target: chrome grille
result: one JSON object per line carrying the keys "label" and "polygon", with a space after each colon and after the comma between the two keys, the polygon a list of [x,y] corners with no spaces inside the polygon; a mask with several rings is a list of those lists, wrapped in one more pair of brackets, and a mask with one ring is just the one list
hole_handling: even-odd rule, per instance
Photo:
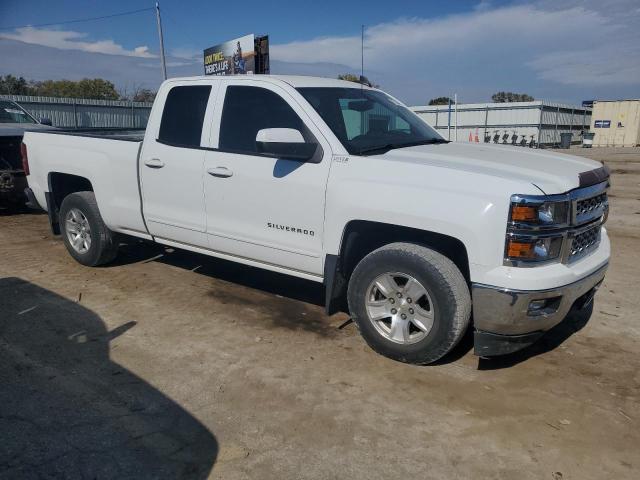
{"label": "chrome grille", "polygon": [[569,256],[570,261],[578,258],[587,253],[596,247],[600,241],[601,233],[601,223],[596,224],[598,225],[593,226],[582,232],[577,234],[572,238]]}
{"label": "chrome grille", "polygon": [[604,192],[600,194],[589,198],[578,200],[576,206],[576,213],[578,217],[591,214],[593,212],[597,212],[604,207],[607,203],[607,194],[608,193]]}

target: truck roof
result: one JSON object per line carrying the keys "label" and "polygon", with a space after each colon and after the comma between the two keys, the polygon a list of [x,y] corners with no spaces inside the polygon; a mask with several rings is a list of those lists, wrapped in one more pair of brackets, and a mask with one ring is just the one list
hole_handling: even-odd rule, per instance
{"label": "truck roof", "polygon": [[[258,75],[236,75],[220,76],[210,75],[170,78],[166,82],[176,82],[194,80],[208,80],[215,81],[230,76],[235,78],[233,79],[258,80],[256,79],[271,81],[274,83],[283,82],[287,83],[295,88],[302,87],[326,87],[349,88],[361,88],[360,84],[349,81],[335,79],[331,78],[311,76],[289,75],[273,75],[262,74]],[[364,88],[370,88],[365,85]]]}

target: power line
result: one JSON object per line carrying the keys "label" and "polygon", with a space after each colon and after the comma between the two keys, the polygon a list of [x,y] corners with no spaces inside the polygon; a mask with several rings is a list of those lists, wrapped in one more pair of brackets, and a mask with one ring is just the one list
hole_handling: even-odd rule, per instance
{"label": "power line", "polygon": [[0,30],[10,30],[29,27],[43,27],[77,23],[99,20],[134,14],[146,11],[150,11],[154,10],[154,7],[150,7],[141,9],[129,11],[102,16],[71,20],[51,23],[39,24],[22,25],[14,26],[0,27]]}

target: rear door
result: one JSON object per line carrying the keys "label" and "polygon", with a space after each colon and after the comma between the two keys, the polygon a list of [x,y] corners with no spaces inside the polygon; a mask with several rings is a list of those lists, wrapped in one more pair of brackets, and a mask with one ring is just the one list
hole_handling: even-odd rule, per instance
{"label": "rear door", "polygon": [[178,84],[165,91],[165,98],[159,98],[155,101],[164,106],[160,124],[156,126],[156,132],[147,132],[140,158],[140,176],[145,220],[150,233],[159,239],[166,239],[206,248],[208,244],[206,233],[206,220],[203,189],[203,169],[205,152],[202,148],[203,130],[208,138],[209,128],[203,129],[207,116],[213,113],[213,102],[209,102],[210,97],[214,98],[218,82],[193,81],[186,84]]}
{"label": "rear door", "polygon": [[[277,85],[258,80],[228,78],[224,80],[219,92],[213,125],[221,128],[212,128],[211,150],[206,152],[204,183],[207,217],[207,231],[211,249],[239,257],[315,275],[322,275],[322,245],[326,186],[331,160],[331,150],[327,141],[292,94]],[[293,128],[302,132],[305,139],[321,144],[318,153],[319,164],[270,157],[257,152],[256,137],[258,130],[267,128]]]}

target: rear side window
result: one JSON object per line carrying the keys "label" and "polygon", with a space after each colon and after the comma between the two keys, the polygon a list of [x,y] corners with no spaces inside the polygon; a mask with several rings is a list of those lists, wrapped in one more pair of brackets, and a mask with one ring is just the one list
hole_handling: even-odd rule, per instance
{"label": "rear side window", "polygon": [[288,103],[277,94],[264,88],[249,86],[230,86],[226,90],[220,129],[219,148],[223,150],[249,154],[257,154],[256,137],[258,131],[267,128],[291,128],[299,130],[307,142],[312,136],[302,121]]}
{"label": "rear side window", "polygon": [[196,147],[200,145],[203,123],[211,86],[199,85],[195,86],[179,86],[171,88],[166,99],[160,127],[159,140],[166,143],[189,147]]}

